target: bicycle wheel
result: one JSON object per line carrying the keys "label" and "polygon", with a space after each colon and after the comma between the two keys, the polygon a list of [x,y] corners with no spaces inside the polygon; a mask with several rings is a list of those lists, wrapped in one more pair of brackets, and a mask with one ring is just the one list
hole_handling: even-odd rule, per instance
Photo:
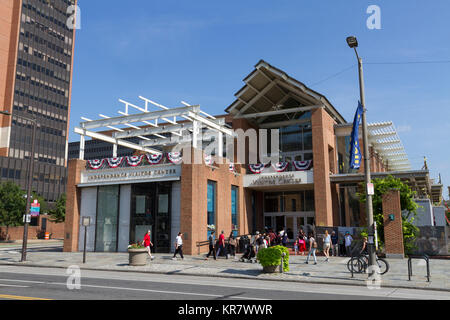
{"label": "bicycle wheel", "polygon": [[387,261],[385,259],[381,258],[377,258],[377,264],[379,268],[379,274],[382,275],[388,272],[389,270],[389,265]]}
{"label": "bicycle wheel", "polygon": [[354,257],[350,259],[347,264],[347,267],[350,272],[359,273],[362,271],[363,267],[362,263],[358,257]]}

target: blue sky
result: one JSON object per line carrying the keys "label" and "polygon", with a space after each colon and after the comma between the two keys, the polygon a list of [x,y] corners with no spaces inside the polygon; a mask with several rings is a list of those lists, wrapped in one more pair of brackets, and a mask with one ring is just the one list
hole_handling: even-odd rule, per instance
{"label": "blue sky", "polygon": [[[440,172],[445,188],[443,197],[448,198],[446,185],[450,185],[450,63],[396,64],[372,64],[389,62],[450,61],[450,38],[448,14],[450,10],[450,0],[421,1],[415,0],[403,1],[323,0],[319,1],[287,0],[204,1],[142,0],[129,2],[114,0],[78,0],[81,11],[81,28],[76,34],[70,133],[69,141],[79,140],[72,128],[81,121],[79,117],[98,118],[99,112],[113,117],[121,107],[119,97],[142,106],[139,94],[170,107],[181,106],[181,100],[200,105],[206,112],[220,115],[234,100],[234,93],[243,86],[243,79],[259,60],[263,59],[326,96],[349,122],[353,118],[359,95],[355,54],[348,47],[345,40],[348,35],[357,35],[359,42],[359,52],[364,62],[367,116],[369,122],[393,120],[414,169],[420,169],[423,164],[423,155],[427,157],[431,178],[437,178]],[[367,29],[366,22],[370,15],[365,12],[369,5],[378,5],[381,10],[381,30]],[[326,81],[321,81],[355,64],[355,66]]]}

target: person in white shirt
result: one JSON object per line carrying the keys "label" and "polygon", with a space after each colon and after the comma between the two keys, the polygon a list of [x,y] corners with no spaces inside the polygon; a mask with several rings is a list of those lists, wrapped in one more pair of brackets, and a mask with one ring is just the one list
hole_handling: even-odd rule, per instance
{"label": "person in white shirt", "polygon": [[347,231],[344,238],[345,240],[345,245],[347,256],[351,256],[351,244],[353,240],[353,239],[349,232]]}
{"label": "person in white shirt", "polygon": [[324,241],[324,245],[323,250],[326,257],[325,263],[329,261],[329,250],[331,246],[331,237],[328,232],[328,230],[325,230]]}
{"label": "person in white shirt", "polygon": [[176,260],[176,256],[178,252],[179,253],[181,257],[182,261],[184,259],[182,249],[183,242],[182,239],[182,234],[183,233],[179,232],[177,238],[176,236],[175,245],[175,251],[174,255],[172,259],[175,260]]}

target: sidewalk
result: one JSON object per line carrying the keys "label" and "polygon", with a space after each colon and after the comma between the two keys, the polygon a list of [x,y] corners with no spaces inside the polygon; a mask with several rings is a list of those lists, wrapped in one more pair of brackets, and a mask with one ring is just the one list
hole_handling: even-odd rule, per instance
{"label": "sidewalk", "polygon": [[[367,274],[355,274],[353,279],[347,268],[348,258],[340,257],[331,257],[328,263],[324,262],[324,257],[318,257],[318,265],[304,264],[306,256],[290,256],[290,271],[280,274],[266,274],[262,272],[262,268],[259,263],[240,262],[236,259],[228,259],[223,258],[204,260],[204,255],[198,256],[185,256],[184,261],[179,258],[175,261],[170,254],[154,254],[155,260],[151,261],[145,266],[128,266],[128,253],[99,253],[87,252],[86,264],[82,264],[83,252],[72,253],[43,251],[38,249],[32,249],[27,252],[27,262],[20,262],[20,250],[0,250],[0,271],[2,265],[13,265],[43,267],[55,267],[66,268],[73,265],[77,265],[82,269],[112,271],[145,272],[153,273],[219,277],[273,280],[310,283],[337,284],[367,286]],[[389,272],[381,277],[381,287],[410,288],[450,291],[450,260],[430,259],[430,266],[431,282],[427,282],[426,275],[426,263],[422,260],[413,259],[413,275],[412,280],[408,282],[407,259],[389,259],[390,268]]]}

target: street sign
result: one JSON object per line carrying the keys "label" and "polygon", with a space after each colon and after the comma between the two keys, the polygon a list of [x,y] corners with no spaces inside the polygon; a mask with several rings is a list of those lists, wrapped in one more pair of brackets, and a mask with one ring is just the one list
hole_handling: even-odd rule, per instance
{"label": "street sign", "polygon": [[25,215],[23,215],[23,222],[30,223],[31,221],[31,215],[29,214]]}
{"label": "street sign", "polygon": [[368,195],[374,195],[374,187],[373,183],[368,183],[367,186],[367,191]]}
{"label": "street sign", "polygon": [[91,217],[87,216],[83,216],[82,219],[82,226],[86,226],[85,227],[90,225],[90,221]]}
{"label": "street sign", "polygon": [[34,200],[32,204],[31,202],[30,212],[31,216],[39,216],[40,210],[40,205],[38,201],[39,200]]}

